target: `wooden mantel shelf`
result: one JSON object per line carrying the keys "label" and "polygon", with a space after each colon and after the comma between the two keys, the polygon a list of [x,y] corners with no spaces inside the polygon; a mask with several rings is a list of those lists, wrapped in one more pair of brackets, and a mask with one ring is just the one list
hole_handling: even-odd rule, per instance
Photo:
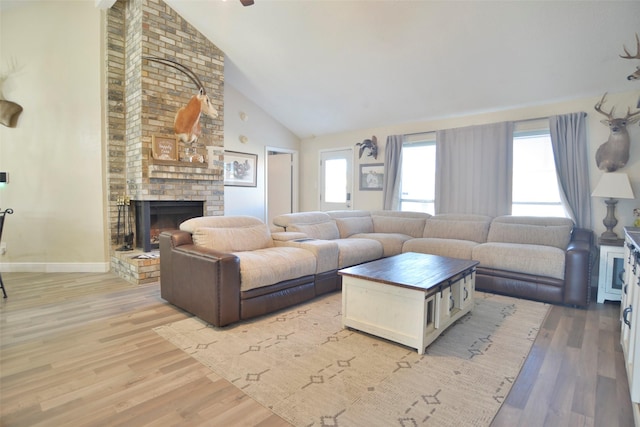
{"label": "wooden mantel shelf", "polygon": [[209,168],[207,163],[197,162],[188,162],[153,159],[149,161],[148,168],[149,177],[152,178],[178,179],[183,180],[219,180],[223,171]]}

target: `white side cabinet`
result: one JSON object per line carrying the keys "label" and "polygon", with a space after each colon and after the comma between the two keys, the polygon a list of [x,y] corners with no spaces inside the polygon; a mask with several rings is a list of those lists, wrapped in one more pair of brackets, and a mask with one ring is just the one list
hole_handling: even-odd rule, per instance
{"label": "white side cabinet", "polygon": [[625,364],[628,378],[634,418],[636,426],[640,426],[640,229],[625,229],[626,238],[624,248],[625,252],[624,259],[624,275],[621,305],[621,343],[625,360]]}
{"label": "white side cabinet", "polygon": [[622,286],[624,270],[624,257],[625,251],[623,245],[616,246],[601,244],[600,249],[599,278],[598,283],[597,302],[602,304],[605,300],[612,301],[621,301],[622,293]]}

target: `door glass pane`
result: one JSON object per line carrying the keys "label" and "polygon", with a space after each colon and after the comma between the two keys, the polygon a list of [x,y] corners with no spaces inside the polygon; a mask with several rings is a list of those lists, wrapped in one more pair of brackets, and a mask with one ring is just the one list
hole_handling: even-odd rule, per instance
{"label": "door glass pane", "polygon": [[347,200],[347,163],[346,159],[329,159],[325,161],[325,181],[324,185],[325,189],[325,201],[329,203],[345,203]]}
{"label": "door glass pane", "polygon": [[622,290],[622,280],[623,282],[622,276],[624,272],[624,259],[617,257],[613,259],[613,277],[611,278],[612,288],[618,290]]}

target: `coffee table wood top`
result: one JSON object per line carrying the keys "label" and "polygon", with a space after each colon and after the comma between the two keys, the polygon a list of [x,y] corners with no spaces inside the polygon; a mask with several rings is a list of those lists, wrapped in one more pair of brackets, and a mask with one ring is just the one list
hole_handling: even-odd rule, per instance
{"label": "coffee table wood top", "polygon": [[458,275],[474,268],[480,262],[471,260],[466,260],[427,254],[409,252],[339,270],[339,274],[382,283],[410,288],[427,292]]}

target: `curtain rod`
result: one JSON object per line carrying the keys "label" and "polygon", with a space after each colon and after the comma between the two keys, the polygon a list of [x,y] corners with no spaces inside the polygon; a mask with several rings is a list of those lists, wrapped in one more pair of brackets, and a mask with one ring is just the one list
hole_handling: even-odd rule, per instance
{"label": "curtain rod", "polygon": [[[514,123],[520,123],[534,121],[549,119],[551,117],[549,116],[540,116],[542,117],[528,118],[530,119],[513,120]],[[401,134],[404,136],[411,136],[430,133],[437,132],[437,130],[433,130],[431,131],[425,131],[409,133]]]}

